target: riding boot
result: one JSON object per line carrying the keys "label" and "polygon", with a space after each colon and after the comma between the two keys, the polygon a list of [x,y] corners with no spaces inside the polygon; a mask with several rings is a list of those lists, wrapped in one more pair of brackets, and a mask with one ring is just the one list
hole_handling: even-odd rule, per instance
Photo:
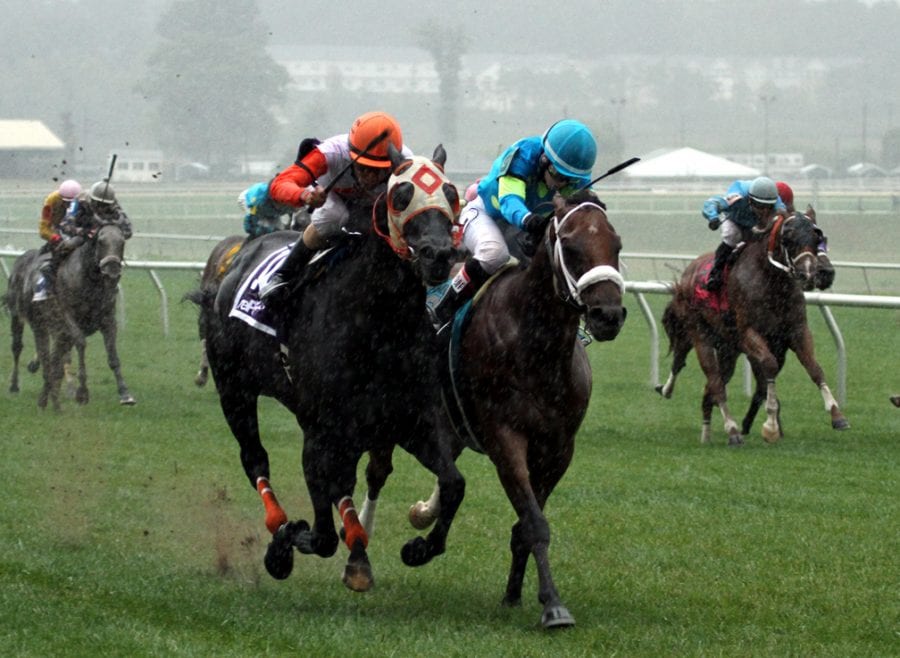
{"label": "riding boot", "polygon": [[449,281],[445,283],[436,298],[427,300],[426,306],[433,326],[437,334],[441,334],[450,324],[456,313],[475,293],[489,277],[480,262],[470,256],[456,275]]}
{"label": "riding boot", "polygon": [[307,246],[302,238],[295,243],[283,264],[274,272],[269,280],[259,291],[259,299],[270,306],[279,304],[287,293],[292,282],[309,262],[316,251]]}
{"label": "riding boot", "polygon": [[57,271],[60,263],[61,258],[56,251],[51,252],[51,258],[40,266],[40,271],[44,278],[45,284],[43,289],[46,294],[51,294],[54,290]]}
{"label": "riding boot", "polygon": [[714,257],[714,261],[705,284],[705,289],[712,292],[716,292],[721,289],[724,282],[724,269],[733,250],[732,246],[722,242],[717,248]]}

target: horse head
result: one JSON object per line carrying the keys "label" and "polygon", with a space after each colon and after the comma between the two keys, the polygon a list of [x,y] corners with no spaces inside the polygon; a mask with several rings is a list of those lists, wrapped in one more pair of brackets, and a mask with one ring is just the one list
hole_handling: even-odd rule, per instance
{"label": "horse head", "polygon": [[604,204],[588,189],[566,198],[557,195],[554,199],[555,212],[546,236],[552,262],[555,286],[561,297],[584,313],[587,329],[597,341],[613,340],[622,328],[627,312],[622,303],[625,286],[623,278],[619,271],[619,256],[622,241],[608,220]]}
{"label": "horse head", "polygon": [[117,285],[122,273],[125,238],[122,227],[116,222],[100,223],[93,232],[93,236],[91,240],[94,266],[105,281],[112,285]]}
{"label": "horse head", "polygon": [[405,160],[393,146],[389,148],[394,169],[388,183],[386,195],[388,235],[384,237],[399,256],[410,261],[414,269],[426,286],[433,286],[447,279],[457,253],[452,234],[452,228],[458,218],[460,207],[458,191],[445,175],[443,169],[447,153],[439,144],[431,159],[419,155]]}
{"label": "horse head", "polygon": [[786,218],[777,220],[770,233],[768,247],[768,259],[771,264],[799,281],[804,290],[808,291],[814,289],[818,264],[817,252],[821,237],[821,232],[809,216],[797,211]]}

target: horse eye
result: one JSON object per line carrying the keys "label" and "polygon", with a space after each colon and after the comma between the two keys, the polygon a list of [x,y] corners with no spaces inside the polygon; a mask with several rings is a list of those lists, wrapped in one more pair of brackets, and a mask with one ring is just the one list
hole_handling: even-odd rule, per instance
{"label": "horse eye", "polygon": [[401,182],[393,187],[390,191],[389,196],[389,201],[390,205],[393,210],[402,212],[409,206],[414,194],[414,187],[412,183],[408,182]]}

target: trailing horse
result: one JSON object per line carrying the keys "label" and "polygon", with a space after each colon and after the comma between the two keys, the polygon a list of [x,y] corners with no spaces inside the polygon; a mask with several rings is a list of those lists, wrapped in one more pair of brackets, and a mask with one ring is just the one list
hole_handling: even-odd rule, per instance
{"label": "trailing horse", "polygon": [[74,345],[78,355],[78,387],[75,394],[76,401],[82,405],[89,401],[85,360],[86,339],[99,330],[103,337],[109,367],[115,376],[120,404],[132,406],[135,402],[123,379],[116,346],[117,330],[115,311],[119,281],[122,273],[125,238],[121,226],[114,222],[99,222],[85,240],[60,265],[56,275],[55,292],[43,301],[33,301],[35,284],[40,275],[40,267],[49,256],[39,254],[38,250],[29,250],[17,259],[10,276],[6,298],[6,302],[11,314],[12,349],[14,360],[10,391],[18,393],[18,370],[25,322],[32,327],[44,382],[38,401],[39,407],[45,408],[49,400],[55,410],[60,408],[59,393],[65,362]]}
{"label": "trailing horse", "polygon": [[[280,337],[253,327],[238,317],[242,291],[256,289],[262,282],[253,280],[253,273],[269,262],[274,253],[290,244],[297,235],[280,231],[254,240],[241,250],[214,295],[207,293],[201,311],[205,318],[208,357],[225,418],[240,447],[241,462],[250,484],[260,492],[266,511],[266,527],[274,534],[264,562],[273,578],[287,578],[293,566],[293,549],[327,558],[335,553],[338,542],[332,509],[340,514],[350,556],[342,578],[348,587],[359,592],[372,587],[373,577],[366,553],[368,536],[357,515],[353,501],[357,465],[364,451],[388,452],[400,444],[438,477],[446,510],[439,523],[426,538],[416,537],[404,546],[400,556],[408,566],[422,565],[443,552],[452,520],[464,494],[464,481],[453,461],[447,436],[441,435],[439,390],[435,356],[430,348],[431,330],[425,311],[425,287],[447,278],[455,252],[450,227],[458,212],[458,195],[441,170],[447,154],[438,146],[433,161],[420,157],[404,162],[392,151],[394,170],[385,195],[371,209],[353,205],[345,243],[324,254],[324,267],[314,261],[279,313]],[[260,395],[272,396],[293,412],[303,431],[303,471],[315,516],[312,527],[304,520],[291,522],[273,494],[267,454],[259,437],[256,402]],[[241,306],[247,313],[261,309],[258,301]]]}
{"label": "trailing horse", "polygon": [[[845,429],[849,426],[825,381],[824,372],[815,358],[813,338],[808,325],[803,291],[814,288],[818,265],[817,252],[820,236],[812,219],[798,211],[789,217],[776,219],[766,230],[755,233],[727,270],[724,296],[706,293],[701,287],[711,262],[710,253],[699,257],[690,263],[675,286],[673,298],[664,310],[663,323],[669,338],[673,360],[671,372],[665,384],[657,389],[666,398],[671,398],[678,373],[684,368],[687,356],[693,348],[707,380],[701,405],[703,422],[700,442],[709,442],[712,407],[716,404],[723,414],[729,445],[741,445],[764,401],[767,418],[762,429],[763,439],[773,443],[783,436],[775,380],[784,365],[787,349],[792,350],[820,391],[834,429]],[[749,408],[739,429],[727,405],[726,386],[733,374],[740,353],[747,355],[756,380],[756,388]]]}
{"label": "trailing horse", "polygon": [[[444,396],[458,431],[454,452],[457,456],[466,445],[489,456],[518,518],[511,531],[512,561],[503,604],[519,605],[528,557],[533,555],[538,573],[538,600],[543,606],[541,622],[545,628],[572,626],[575,620],[562,601],[553,580],[549,560],[550,528],[543,511],[548,498],[567,470],[573,456],[576,435],[588,407],[592,388],[591,365],[577,333],[581,319],[595,340],[608,341],[617,338],[627,314],[622,304],[624,281],[618,270],[621,241],[607,217],[605,207],[592,192],[584,191],[568,199],[554,198],[554,216],[529,266],[503,270],[478,294],[462,334],[451,339],[449,356],[450,380]],[[416,503],[410,511],[410,521],[417,528],[427,527],[442,510],[444,492],[439,481],[429,501]],[[368,481],[374,499],[383,481]]]}

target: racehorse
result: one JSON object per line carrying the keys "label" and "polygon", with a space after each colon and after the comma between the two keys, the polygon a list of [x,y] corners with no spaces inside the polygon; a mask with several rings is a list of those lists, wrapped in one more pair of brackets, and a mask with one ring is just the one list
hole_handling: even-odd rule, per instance
{"label": "racehorse", "polygon": [[[664,310],[663,321],[673,355],[671,372],[665,384],[657,389],[665,398],[671,398],[677,374],[684,368],[687,356],[693,348],[707,380],[701,405],[703,418],[701,442],[709,443],[712,406],[717,404],[724,418],[729,445],[741,445],[764,401],[767,417],[762,429],[763,440],[774,442],[783,436],[775,380],[784,365],[787,349],[792,350],[820,391],[834,429],[848,429],[849,425],[826,383],[823,371],[815,358],[813,338],[808,325],[803,291],[814,288],[817,272],[817,249],[820,237],[812,219],[806,214],[796,212],[786,218],[778,218],[764,230],[755,231],[726,272],[725,297],[708,295],[701,287],[711,264],[711,254],[700,256],[689,264],[674,288],[673,298]],[[727,406],[726,385],[733,375],[740,353],[747,355],[757,383],[748,411],[739,429]]]}
{"label": "racehorse", "polygon": [[[278,232],[255,239],[240,251],[214,296],[206,295],[200,311],[206,316],[208,358],[225,418],[240,447],[241,462],[251,485],[260,492],[266,511],[266,526],[273,535],[264,563],[272,577],[284,579],[292,572],[294,546],[303,554],[334,555],[338,542],[331,507],[339,511],[350,556],[342,579],[354,591],[366,591],[374,582],[366,550],[368,536],[357,515],[352,499],[359,459],[365,451],[390,451],[395,444],[405,448],[438,477],[446,510],[426,538],[416,537],[405,544],[400,554],[405,564],[418,567],[444,552],[450,525],[464,494],[464,481],[452,458],[448,437],[442,434],[440,397],[435,354],[430,345],[432,332],[425,311],[425,288],[446,279],[456,253],[450,231],[459,209],[458,193],[442,172],[446,154],[439,146],[431,160],[419,156],[404,162],[398,152],[391,150],[394,169],[385,194],[371,207],[352,205],[344,243],[324,255],[328,264],[324,273],[313,264],[280,311],[282,336],[269,335],[230,315],[236,296],[250,284],[250,274],[274,252],[294,241],[296,233]],[[272,396],[293,412],[303,431],[303,471],[315,516],[312,527],[304,520],[289,522],[271,487],[268,456],[260,440],[256,408],[259,395]]]}
{"label": "racehorse", "polygon": [[[556,195],[552,220],[529,266],[504,270],[480,292],[459,342],[451,340],[449,361],[455,362],[454,350],[458,351],[458,366],[451,366],[454,389],[444,392],[449,406],[458,402],[474,440],[465,441],[459,432],[453,453],[458,456],[465,444],[488,455],[518,518],[511,531],[512,560],[503,604],[520,605],[523,582],[529,555],[533,555],[538,573],[538,600],[543,606],[541,621],[544,628],[572,626],[575,619],[563,603],[552,578],[548,552],[551,532],[543,511],[548,498],[565,473],[573,457],[575,437],[586,412],[592,389],[592,373],[587,354],[577,334],[581,317],[591,335],[598,341],[611,341],[619,334],[627,313],[622,304],[625,283],[618,269],[621,241],[607,217],[605,207],[591,191],[583,191],[566,199]],[[443,506],[443,486],[439,481],[429,501],[416,503],[410,511],[410,521],[416,528],[428,527]],[[382,482],[368,482],[374,499]]]}
{"label": "racehorse", "polygon": [[32,302],[35,283],[40,275],[39,268],[48,257],[30,249],[16,260],[9,280],[6,303],[11,313],[12,349],[14,360],[10,391],[18,393],[18,372],[24,326],[26,321],[32,328],[44,381],[38,400],[39,407],[45,408],[49,400],[55,410],[60,409],[59,392],[64,373],[64,364],[73,345],[78,353],[78,385],[74,397],[80,405],[89,401],[85,360],[86,339],[98,330],[102,333],[109,366],[115,376],[120,404],[132,406],[136,402],[124,382],[116,346],[117,330],[115,311],[119,280],[122,272],[125,238],[118,222],[103,222],[98,220],[95,227],[60,265],[56,274],[55,293],[42,301]]}
{"label": "racehorse", "polygon": [[[206,295],[213,295],[219,283],[245,240],[245,235],[233,235],[225,238],[215,245],[207,260],[201,275],[199,290],[188,293],[184,298],[199,304],[202,297],[199,292],[204,290]],[[200,367],[194,379],[195,384],[199,387],[205,386],[208,380],[209,372],[209,363],[207,358],[205,316],[200,314],[198,324],[199,336],[201,340],[201,360]]]}

